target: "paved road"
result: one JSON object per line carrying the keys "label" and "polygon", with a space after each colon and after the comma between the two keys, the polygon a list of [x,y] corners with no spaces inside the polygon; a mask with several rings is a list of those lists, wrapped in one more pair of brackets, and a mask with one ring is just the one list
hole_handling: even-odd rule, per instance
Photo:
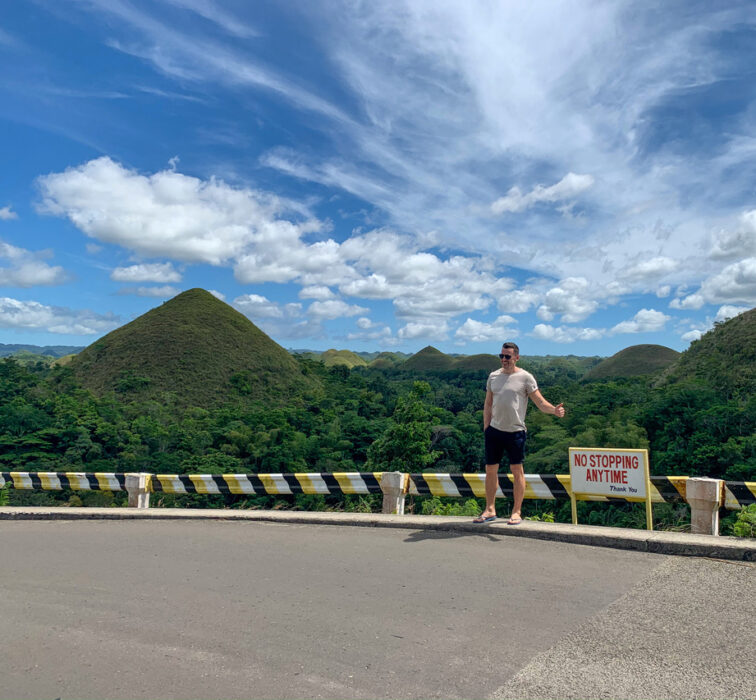
{"label": "paved road", "polygon": [[0,530],[0,698],[351,698],[756,697],[756,659],[752,626],[756,592],[755,565],[658,555],[486,534],[251,522],[50,521],[3,521]]}

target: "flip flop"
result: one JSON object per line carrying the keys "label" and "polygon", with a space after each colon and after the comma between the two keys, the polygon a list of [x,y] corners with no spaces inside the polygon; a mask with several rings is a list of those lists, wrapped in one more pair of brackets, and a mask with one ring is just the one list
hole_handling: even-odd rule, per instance
{"label": "flip flop", "polygon": [[507,521],[507,525],[511,525],[514,526],[519,525],[523,522],[521,518],[519,519],[510,519]]}
{"label": "flip flop", "polygon": [[484,518],[481,516],[480,516],[472,521],[475,524],[484,524],[492,522],[496,520],[498,516],[489,516]]}

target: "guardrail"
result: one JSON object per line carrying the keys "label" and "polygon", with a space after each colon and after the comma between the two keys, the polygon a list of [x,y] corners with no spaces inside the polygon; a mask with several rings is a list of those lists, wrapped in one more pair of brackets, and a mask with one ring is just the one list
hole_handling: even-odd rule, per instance
{"label": "guardrail", "polygon": [[[383,494],[383,512],[403,514],[405,495],[485,498],[485,475],[478,473],[434,473],[364,472],[322,473],[315,472],[230,474],[212,475],[187,474],[175,475],[138,473],[28,472],[0,472],[0,488],[7,484],[18,490],[128,491],[130,507],[148,508],[150,493],[191,494],[230,494],[271,495],[316,494],[328,495],[349,494]],[[694,522],[697,510],[712,519],[711,513],[723,507],[729,510],[736,510],[756,502],[756,482],[742,482],[692,478],[683,476],[651,476],[651,503],[686,501],[692,506]],[[526,474],[525,499],[565,500],[570,498],[571,480],[568,474]],[[511,498],[513,494],[513,475],[500,473],[497,498]],[[585,496],[583,500],[611,502],[629,500],[623,497]],[[704,486],[710,489],[707,496],[699,493]],[[695,484],[696,493],[689,494],[690,484]],[[718,530],[718,520],[715,524],[707,529]]]}

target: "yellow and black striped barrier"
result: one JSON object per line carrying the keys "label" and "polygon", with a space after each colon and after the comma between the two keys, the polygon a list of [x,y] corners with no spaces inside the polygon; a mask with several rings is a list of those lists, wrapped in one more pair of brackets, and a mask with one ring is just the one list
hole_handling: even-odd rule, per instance
{"label": "yellow and black striped barrier", "polygon": [[[292,473],[200,475],[196,474],[167,475],[146,474],[146,491],[150,493],[193,494],[245,494],[268,495],[319,494],[381,494],[381,472],[305,473]],[[126,473],[50,472],[0,472],[0,488],[7,484],[18,490],[75,490],[126,491]],[[422,473],[409,475],[409,493],[422,496],[485,498],[485,475],[481,473]],[[569,474],[526,474],[525,499],[569,500],[571,486]],[[653,503],[684,501],[686,497],[686,484],[688,476],[651,476],[651,499]],[[726,509],[737,510],[756,502],[756,482],[726,481],[724,485],[723,505]],[[513,495],[513,478],[511,474],[500,474],[497,497],[510,499]],[[589,500],[604,501],[624,501],[624,498],[593,496]]]}
{"label": "yellow and black striped barrier", "polygon": [[344,473],[293,473],[198,475],[194,474],[176,475],[151,475],[148,490],[154,493],[159,492],[175,494],[195,493],[204,494],[250,494],[267,495],[316,494],[359,494],[382,493],[380,482],[381,472],[346,472]]}
{"label": "yellow and black striped barrier", "polygon": [[0,488],[7,484],[18,490],[61,490],[65,489],[80,490],[126,491],[125,474],[109,473],[53,472],[0,472]]}
{"label": "yellow and black striped barrier", "polygon": [[[446,473],[431,474],[423,472],[422,474],[410,474],[411,483],[409,493],[417,495],[429,495],[443,497],[485,497],[485,474],[477,473],[450,474]],[[569,475],[557,474],[526,474],[525,499],[566,500],[570,498],[571,480]],[[685,483],[688,477],[672,477],[660,476],[651,478],[652,491],[651,500],[656,503],[680,501],[685,500]],[[513,498],[513,475],[501,473],[496,495],[501,498]],[[585,499],[606,502],[627,500],[620,497],[591,496]]]}

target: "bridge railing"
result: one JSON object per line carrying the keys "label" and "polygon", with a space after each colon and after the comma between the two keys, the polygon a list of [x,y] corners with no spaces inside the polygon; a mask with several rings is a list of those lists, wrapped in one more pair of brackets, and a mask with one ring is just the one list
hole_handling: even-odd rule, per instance
{"label": "bridge railing", "polygon": [[[7,484],[13,488],[23,490],[128,491],[130,507],[148,508],[151,493],[188,494],[290,495],[299,494],[337,495],[342,494],[383,494],[383,512],[403,514],[406,493],[422,496],[485,498],[485,475],[478,473],[458,473],[347,472],[321,473],[316,472],[227,474],[213,475],[181,474],[50,472],[0,472],[0,488]],[[686,501],[694,508],[737,510],[756,502],[756,482],[740,482],[690,478],[685,476],[651,476],[651,502],[656,503]],[[563,474],[526,474],[525,499],[568,500],[571,495],[571,476]],[[702,481],[715,482],[713,495],[704,506],[699,496],[689,498],[688,484]],[[501,473],[498,481],[497,498],[512,498],[514,485],[512,474]],[[586,496],[582,500],[603,501],[635,501],[640,500],[625,497]]]}

